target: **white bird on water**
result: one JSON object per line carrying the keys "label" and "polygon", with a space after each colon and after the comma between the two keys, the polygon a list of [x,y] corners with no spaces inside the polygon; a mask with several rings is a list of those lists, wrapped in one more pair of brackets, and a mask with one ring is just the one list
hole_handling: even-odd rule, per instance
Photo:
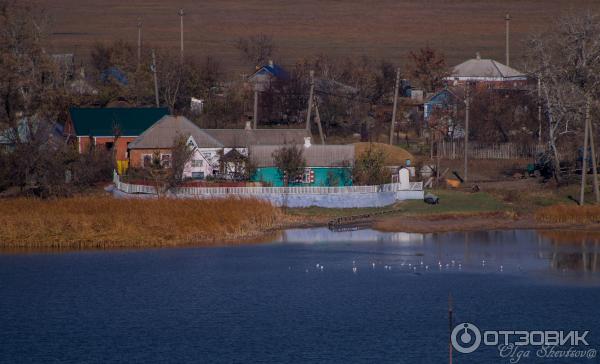
{"label": "white bird on water", "polygon": [[372,266],[372,268],[375,269],[375,264],[373,261]]}
{"label": "white bird on water", "polygon": [[353,267],[352,270],[355,275],[357,272],[357,267]]}

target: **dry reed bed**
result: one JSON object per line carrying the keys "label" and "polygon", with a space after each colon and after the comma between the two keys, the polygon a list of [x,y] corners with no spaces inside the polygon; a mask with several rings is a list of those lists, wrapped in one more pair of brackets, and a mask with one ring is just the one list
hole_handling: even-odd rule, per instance
{"label": "dry reed bed", "polygon": [[536,221],[547,223],[564,223],[581,225],[582,224],[595,224],[600,223],[600,205],[586,205],[582,206],[574,205],[564,205],[555,205],[542,208],[536,211],[535,215]]}
{"label": "dry reed bed", "polygon": [[184,200],[161,199],[155,200],[122,200],[105,197],[76,197],[67,199],[45,200],[20,198],[16,199],[0,200],[0,247],[121,247],[168,246],[194,244],[201,245],[212,245],[219,242],[259,236],[270,230],[283,226],[289,219],[282,211],[266,202],[250,199]]}

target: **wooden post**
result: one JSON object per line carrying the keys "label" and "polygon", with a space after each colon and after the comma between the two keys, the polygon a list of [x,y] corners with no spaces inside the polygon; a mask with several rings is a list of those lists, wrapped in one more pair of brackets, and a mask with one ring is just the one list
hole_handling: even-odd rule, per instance
{"label": "wooden post", "polygon": [[393,134],[394,130],[397,111],[397,105],[399,88],[400,76],[400,68],[397,68],[396,73],[395,86],[394,93],[393,110],[391,123],[390,130],[390,137],[389,144],[392,145],[393,143]]}
{"label": "wooden post", "polygon": [[464,142],[464,177],[465,182],[468,181],[468,152],[469,134],[469,130],[470,96],[470,86],[467,82],[466,89],[466,97],[465,101],[466,107],[465,119]]}
{"label": "wooden post", "polygon": [[593,125],[591,119],[592,118],[588,118],[589,140],[591,152],[593,180],[593,185],[595,197],[595,201],[597,204],[600,203],[600,192],[598,183],[597,170],[597,163],[595,150],[594,137]]}
{"label": "wooden post", "polygon": [[448,302],[448,307],[449,329],[449,364],[452,364],[453,358],[453,351],[452,342],[451,338],[453,329],[453,310],[452,297],[451,293],[449,293]]}
{"label": "wooden post", "polygon": [[306,120],[306,130],[310,131],[311,130],[310,125],[310,120],[311,116],[313,99],[314,95],[314,71],[310,69],[310,89],[309,93],[308,106]]}
{"label": "wooden post", "polygon": [[510,66],[510,62],[509,43],[509,34],[510,30],[509,26],[511,18],[510,19],[510,14],[507,13],[505,17],[506,25],[506,66]]}
{"label": "wooden post", "polygon": [[322,128],[320,116],[318,107],[318,103],[315,102],[314,106],[315,112],[315,120],[317,124],[320,138],[321,144],[323,145],[325,144],[323,131]]}
{"label": "wooden post", "polygon": [[183,8],[180,8],[179,12],[178,13],[180,17],[180,55],[181,61],[183,61],[184,53],[184,41],[183,34],[184,36],[183,25],[183,18],[185,14]]}
{"label": "wooden post", "polygon": [[137,68],[139,69],[141,62],[141,41],[142,33],[142,22],[140,17],[138,17],[137,28],[138,28],[138,32],[137,51]]}
{"label": "wooden post", "polygon": [[590,113],[590,97],[588,96],[586,101],[585,122],[583,154],[581,176],[581,181],[580,194],[579,205],[583,206],[584,204],[586,179],[587,171],[587,154],[589,134],[588,122]]}
{"label": "wooden post", "polygon": [[158,87],[157,74],[157,70],[155,52],[156,51],[152,50],[152,66],[151,68],[153,73],[154,79],[155,97],[156,107],[160,107],[159,98]]}
{"label": "wooden post", "polygon": [[257,85],[255,85],[254,88],[254,97],[253,116],[253,129],[257,129],[258,109],[258,94]]}

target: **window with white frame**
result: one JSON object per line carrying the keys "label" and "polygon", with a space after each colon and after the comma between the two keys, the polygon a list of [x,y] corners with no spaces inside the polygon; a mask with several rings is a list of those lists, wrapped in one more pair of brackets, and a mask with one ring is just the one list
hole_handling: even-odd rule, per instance
{"label": "window with white frame", "polygon": [[199,159],[193,159],[191,162],[192,167],[195,168],[199,168],[203,166],[203,160]]}
{"label": "window with white frame", "polygon": [[161,165],[164,167],[169,168],[171,165],[171,154],[161,154]]}

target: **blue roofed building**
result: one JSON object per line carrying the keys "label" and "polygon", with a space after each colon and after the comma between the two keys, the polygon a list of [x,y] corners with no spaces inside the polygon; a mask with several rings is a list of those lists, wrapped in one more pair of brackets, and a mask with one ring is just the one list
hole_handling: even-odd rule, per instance
{"label": "blue roofed building", "polygon": [[261,92],[263,92],[269,88],[273,82],[281,81],[285,81],[289,80],[289,73],[283,68],[279,65],[275,64],[271,59],[267,64],[257,68],[257,70],[251,75],[247,79],[248,83],[253,85],[254,90]]}

